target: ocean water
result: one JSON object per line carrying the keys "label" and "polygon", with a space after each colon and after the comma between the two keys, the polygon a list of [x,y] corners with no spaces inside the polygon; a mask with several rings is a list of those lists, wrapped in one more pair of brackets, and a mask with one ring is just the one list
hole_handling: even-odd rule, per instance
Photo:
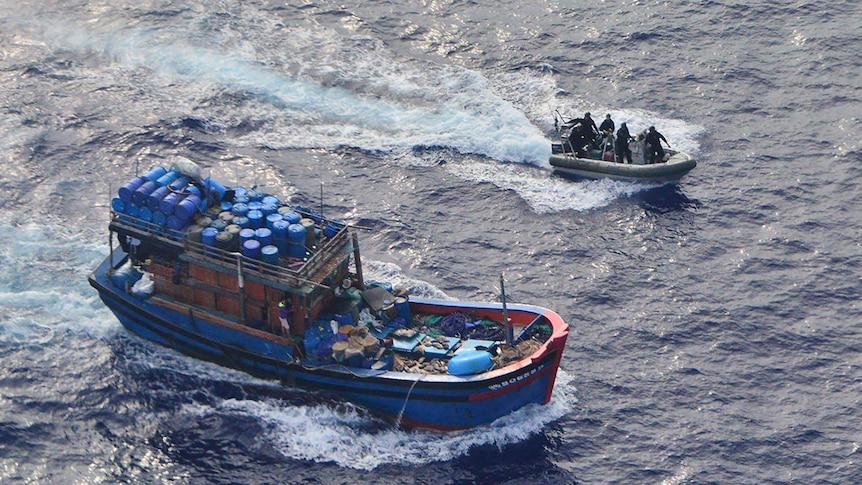
{"label": "ocean water", "polygon": [[[858,2],[652,1],[266,1],[0,2],[0,483],[307,484],[862,484],[862,297],[862,153],[859,139],[862,98]],[[404,283],[415,294],[464,299],[495,300],[500,273],[505,276],[508,300],[551,307],[572,325],[552,404],[526,408],[485,428],[448,434],[393,429],[357,408],[176,354],[128,334],[87,285],[86,276],[108,252],[106,226],[110,195],[132,175],[184,155],[226,184],[257,187],[367,228],[360,233],[366,277]],[[695,153],[700,165],[676,186],[566,180],[547,164],[555,111],[571,118],[589,110],[597,120],[608,113],[635,132],[654,124],[674,147]]]}

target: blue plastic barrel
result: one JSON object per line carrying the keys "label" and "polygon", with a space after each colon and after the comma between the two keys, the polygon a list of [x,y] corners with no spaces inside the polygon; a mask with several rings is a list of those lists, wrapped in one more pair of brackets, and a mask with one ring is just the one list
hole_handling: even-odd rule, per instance
{"label": "blue plastic barrel", "polygon": [[249,227],[255,229],[262,228],[264,224],[263,213],[259,210],[249,210],[247,217],[249,221]]}
{"label": "blue plastic barrel", "polygon": [[260,242],[262,247],[267,245],[271,245],[273,240],[272,237],[272,232],[269,228],[263,227],[255,230],[255,238]]}
{"label": "blue plastic barrel", "polygon": [[328,238],[334,237],[336,234],[344,228],[344,224],[339,221],[330,221],[325,227],[323,231],[323,235]]}
{"label": "blue plastic barrel", "polygon": [[[237,204],[246,204],[250,201],[245,191],[241,188],[237,188],[235,194],[233,201],[234,205]],[[243,193],[238,191],[243,190]]]}
{"label": "blue plastic barrel", "polygon": [[275,222],[279,221],[283,219],[283,215],[276,213],[272,213],[268,215],[266,215],[266,227],[272,230]]}
{"label": "blue plastic barrel", "polygon": [[167,216],[163,213],[159,211],[153,211],[152,216],[152,222],[157,225],[160,226],[164,227],[166,224]]}
{"label": "blue plastic barrel", "polygon": [[174,210],[175,214],[180,218],[184,218],[189,221],[200,210],[202,202],[199,196],[193,195],[189,195],[182,200],[176,207]]}
{"label": "blue plastic barrel", "polygon": [[265,195],[261,201],[264,205],[273,204],[277,207],[279,204],[279,200],[276,196],[272,195]]}
{"label": "blue plastic barrel", "polygon": [[260,244],[257,240],[253,239],[249,239],[242,244],[241,251],[242,254],[250,258],[256,259],[260,259]]}
{"label": "blue plastic barrel", "polygon": [[268,203],[262,202],[261,205],[261,211],[264,215],[266,217],[270,215],[277,214],[278,207],[277,204],[272,203]]}
{"label": "blue plastic barrel", "polygon": [[145,205],[139,208],[138,217],[140,219],[147,222],[151,222],[153,213],[149,207]]}
{"label": "blue plastic barrel", "polygon": [[125,209],[125,213],[132,217],[137,218],[139,214],[139,206],[131,202],[127,203]]}
{"label": "blue plastic barrel", "polygon": [[247,204],[249,211],[256,210],[261,210],[262,208],[262,204],[260,201],[250,200]]}
{"label": "blue plastic barrel", "polygon": [[261,253],[261,260],[267,263],[275,265],[279,265],[279,252],[277,247],[273,245],[265,245],[260,249]]}
{"label": "blue plastic barrel", "polygon": [[176,180],[180,175],[180,173],[173,169],[169,170],[163,175],[156,180],[157,184],[160,186],[167,186]]}
{"label": "blue plastic barrel", "polygon": [[224,200],[222,200],[219,205],[221,210],[224,211],[231,211],[233,204],[232,202]]}
{"label": "blue plastic barrel", "polygon": [[398,316],[404,319],[409,324],[412,320],[412,314],[409,306],[409,302],[408,298],[404,297],[396,297],[394,305]]}
{"label": "blue plastic barrel", "polygon": [[235,202],[232,207],[231,212],[236,216],[247,216],[249,209],[247,204],[243,202]]}
{"label": "blue plastic barrel", "polygon": [[198,196],[198,197],[203,200],[207,200],[206,199],[204,195],[198,187],[194,185],[188,185],[184,190],[187,195],[194,195]]}
{"label": "blue plastic barrel", "polygon": [[252,190],[248,190],[247,195],[250,203],[251,202],[260,202],[264,196],[265,194],[258,189],[250,189]]}
{"label": "blue plastic barrel", "polygon": [[[286,220],[291,224],[295,224],[299,223],[301,219],[301,215],[292,209],[288,207],[281,207],[278,212],[284,216],[282,217]],[[285,208],[287,210],[281,210]]]}
{"label": "blue plastic barrel", "polygon": [[169,185],[172,191],[179,192],[183,192],[191,181],[191,179],[187,176],[183,175],[178,177],[172,182]]}
{"label": "blue plastic barrel", "polygon": [[273,233],[273,239],[283,239],[287,240],[288,236],[288,231],[290,224],[286,220],[282,219],[277,221],[273,222],[271,229]]}
{"label": "blue plastic barrel", "polygon": [[272,231],[273,233],[273,241],[279,250],[280,254],[288,254],[288,229],[290,225],[286,220],[282,219],[273,223]]}
{"label": "blue plastic barrel", "polygon": [[169,188],[164,186],[158,187],[149,194],[146,199],[146,205],[153,211],[158,211],[161,200],[170,192]]}
{"label": "blue plastic barrel", "polygon": [[490,369],[492,362],[491,354],[482,350],[473,350],[456,354],[448,361],[448,372],[453,375],[470,375],[480,373]]}
{"label": "blue plastic barrel", "polygon": [[173,214],[175,208],[184,197],[185,196],[176,192],[170,192],[160,201],[159,206],[159,210],[166,215],[170,215]]}
{"label": "blue plastic barrel", "polygon": [[124,212],[126,203],[118,196],[112,198],[111,205],[113,211],[121,213]]}
{"label": "blue plastic barrel", "polygon": [[220,202],[224,197],[226,193],[226,189],[223,185],[209,177],[203,180],[204,191],[206,196],[206,199],[215,202]]}
{"label": "blue plastic barrel", "polygon": [[217,228],[209,227],[205,228],[201,231],[201,241],[204,245],[212,247],[216,247],[216,237],[220,232]]}
{"label": "blue plastic barrel", "polygon": [[297,258],[304,258],[306,250],[305,244],[306,238],[306,228],[300,224],[291,224],[288,228],[288,255]]}
{"label": "blue plastic barrel", "polygon": [[231,223],[239,226],[243,228],[248,228],[249,226],[249,221],[247,217],[243,216],[237,216],[232,219]]}
{"label": "blue plastic barrel", "polygon": [[159,166],[154,166],[142,177],[149,181],[155,182],[161,177],[167,173],[167,169],[163,167]]}
{"label": "blue plastic barrel", "polygon": [[132,195],[146,180],[141,177],[135,177],[124,184],[118,191],[118,195],[123,202],[127,204],[132,202]]}
{"label": "blue plastic barrel", "polygon": [[140,207],[146,205],[147,197],[150,193],[158,187],[156,183],[152,181],[145,181],[132,193],[131,200],[133,203]]}
{"label": "blue plastic barrel", "polygon": [[248,228],[244,228],[240,230],[239,235],[240,246],[242,246],[246,241],[251,240],[255,238],[255,230]]}
{"label": "blue plastic barrel", "polygon": [[174,214],[166,215],[166,225],[169,229],[176,230],[181,230],[185,229],[189,224],[189,220],[180,218]]}

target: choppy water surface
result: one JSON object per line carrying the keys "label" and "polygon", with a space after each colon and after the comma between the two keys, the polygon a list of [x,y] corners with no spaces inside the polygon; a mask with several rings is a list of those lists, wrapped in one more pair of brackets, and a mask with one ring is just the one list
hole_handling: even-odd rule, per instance
{"label": "choppy water surface", "polygon": [[[638,483],[673,484],[732,483],[859,483],[862,374],[860,131],[862,112],[858,33],[862,12],[858,2],[573,2],[535,1],[413,2],[106,2],[0,3],[0,448],[0,483]],[[194,159],[225,184],[257,185],[296,204],[322,206],[326,213],[371,228],[361,234],[367,277],[407,284],[415,294],[471,299],[495,299],[499,274],[506,274],[508,299],[554,308],[573,326],[553,400],[547,407],[529,407],[486,428],[444,435],[391,429],[359,409],[178,355],[129,335],[89,288],[85,277],[108,252],[106,228],[108,196],[135,172],[179,154]],[[654,124],[675,147],[695,153],[700,165],[677,186],[649,186],[603,181],[575,182],[555,176],[547,163],[555,109],[566,116],[609,114],[635,131]]]}

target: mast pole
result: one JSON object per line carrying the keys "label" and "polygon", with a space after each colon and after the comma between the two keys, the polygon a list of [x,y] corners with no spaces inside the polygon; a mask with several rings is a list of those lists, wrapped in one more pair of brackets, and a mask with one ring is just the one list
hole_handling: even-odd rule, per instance
{"label": "mast pole", "polygon": [[502,302],[502,310],[505,328],[505,335],[507,344],[512,345],[514,338],[514,332],[513,327],[511,323],[508,318],[507,311],[505,291],[503,274],[501,272],[500,277],[501,300]]}
{"label": "mast pole", "polygon": [[361,263],[358,237],[355,232],[351,232],[353,245],[354,249],[354,262],[356,271],[357,279],[357,285],[360,290],[364,290],[365,289]]}

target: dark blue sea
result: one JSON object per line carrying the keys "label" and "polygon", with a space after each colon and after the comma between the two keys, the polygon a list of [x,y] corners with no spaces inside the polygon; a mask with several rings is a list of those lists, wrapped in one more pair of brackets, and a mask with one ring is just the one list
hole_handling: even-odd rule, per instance
{"label": "dark blue sea", "polygon": [[[22,484],[759,484],[862,484],[862,76],[859,1],[633,0],[266,1],[262,0],[0,1],[0,483]],[[227,185],[256,186],[296,205],[310,206],[361,227],[365,277],[407,285],[413,294],[495,301],[503,273],[509,301],[541,305],[559,312],[572,326],[551,404],[526,408],[488,427],[450,434],[395,429],[354,407],[177,354],[128,333],[101,303],[86,276],[108,253],[109,199],[126,180],[179,154]],[[674,148],[694,153],[699,165],[676,186],[566,180],[548,166],[555,111],[572,118],[587,112],[627,123],[633,134],[654,124]]]}

